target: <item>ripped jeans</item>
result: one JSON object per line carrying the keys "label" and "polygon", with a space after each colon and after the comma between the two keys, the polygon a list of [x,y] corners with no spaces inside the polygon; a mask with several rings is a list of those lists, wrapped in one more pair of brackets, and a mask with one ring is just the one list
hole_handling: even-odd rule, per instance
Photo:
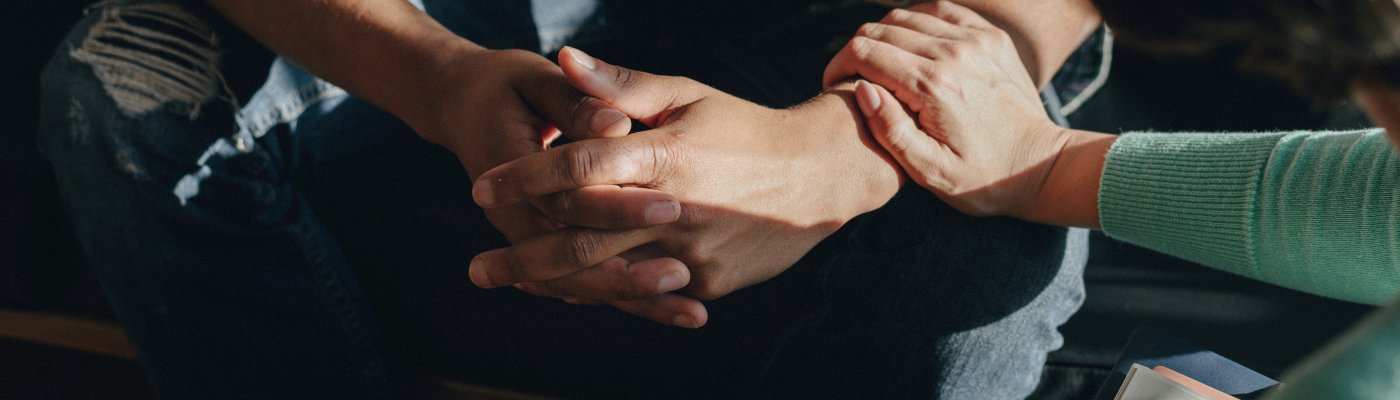
{"label": "ripped jeans", "polygon": [[[964,217],[919,188],[907,188],[882,209],[854,219],[779,278],[711,303],[712,323],[698,332],[660,326],[609,309],[572,306],[507,290],[484,291],[469,284],[464,270],[469,255],[505,244],[466,197],[469,182],[446,151],[429,148],[397,119],[279,60],[265,89],[247,106],[240,106],[221,76],[217,38],[214,14],[179,0],[111,1],[94,7],[63,42],[42,76],[41,150],[53,164],[74,229],[158,394],[163,398],[396,398],[404,395],[405,376],[443,376],[561,396],[592,398],[872,397],[1019,398],[1033,390],[1046,354],[1060,345],[1059,327],[1080,305],[1086,234],[1006,219]],[[358,254],[366,242],[328,228],[304,194],[297,173],[365,152],[389,154],[384,170],[420,167],[454,182],[435,203],[388,204],[410,211],[397,228],[418,240],[378,258]],[[480,9],[495,8],[492,18],[533,16],[527,2],[428,2],[426,9],[456,33],[493,47],[552,48],[557,40],[538,36],[522,38],[471,24]],[[696,77],[725,90],[744,92],[743,82],[795,87],[780,68],[722,62],[700,67],[719,77]],[[767,41],[776,47],[750,50],[719,46],[724,55],[753,54],[740,60],[829,58],[781,39],[800,34],[777,32]],[[428,163],[406,162],[384,149],[402,147],[424,149]],[[783,89],[748,88],[749,99]],[[800,101],[800,97],[767,99],[773,103]],[[879,18],[878,8],[859,14]]]}

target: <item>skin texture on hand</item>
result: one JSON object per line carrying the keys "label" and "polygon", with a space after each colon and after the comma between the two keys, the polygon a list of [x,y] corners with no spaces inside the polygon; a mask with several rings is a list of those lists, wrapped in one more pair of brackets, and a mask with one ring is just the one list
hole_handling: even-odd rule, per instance
{"label": "skin texture on hand", "polygon": [[[623,136],[631,128],[627,117],[596,99],[581,94],[568,85],[558,67],[539,55],[522,50],[478,51],[451,71],[442,71],[438,92],[429,95],[433,118],[414,126],[424,137],[453,151],[471,177],[478,177],[492,167],[546,149],[562,130],[573,139]],[[486,210],[488,219],[513,242],[571,225],[613,229],[649,226],[676,220],[678,208],[673,196],[657,191],[598,187],[580,190],[572,197],[579,200],[569,206],[593,211],[546,216],[530,204]],[[667,213],[644,213],[653,205]]]}
{"label": "skin texture on hand", "polygon": [[[1038,88],[1044,88],[1061,66],[1086,38],[1101,25],[1101,16],[1089,0],[960,0],[956,2],[976,12],[1009,35],[1014,43],[1023,64]],[[824,76],[824,85],[830,86],[849,78],[856,73],[851,70],[834,70],[829,67]],[[937,0],[914,6],[909,10],[925,10],[947,0]]]}
{"label": "skin texture on hand", "polygon": [[[1018,211],[1043,180],[1048,169],[1035,164],[1052,157],[1064,143],[1058,128],[1043,112],[1037,90],[1024,67],[1009,36],[969,9],[945,1],[908,10],[894,10],[880,23],[865,27],[834,60],[830,70],[852,69],[873,82],[891,89],[893,93],[917,118],[917,123],[900,120],[881,124],[872,131],[882,146],[898,160],[912,179],[961,211],[974,215],[1006,215]],[[879,108],[881,99],[870,85],[861,85],[857,96],[870,112]],[[996,132],[1028,132],[1033,134],[1020,136],[1000,135]],[[893,115],[898,107],[884,108]]]}
{"label": "skin texture on hand", "polygon": [[1112,140],[1110,136],[1057,127],[1044,113],[1035,87],[1018,58],[1010,37],[971,10],[946,1],[905,11],[897,9],[879,24],[868,26],[834,61],[829,71],[854,70],[882,87],[863,82],[858,85],[857,96],[875,139],[903,166],[912,179],[960,211],[974,215],[1008,215],[1038,222],[1097,227],[1097,181],[1107,147]]}
{"label": "skin texture on hand", "polygon": [[828,93],[792,109],[776,110],[755,105],[684,78],[657,76],[613,66],[566,48],[559,61],[571,83],[585,93],[601,99],[654,129],[622,137],[579,141],[504,164],[482,175],[472,192],[478,204],[490,209],[593,185],[619,185],[651,188],[675,194],[681,203],[681,219],[671,224],[635,230],[565,229],[478,256],[472,268],[473,281],[484,288],[519,283],[534,294],[609,300],[626,294],[593,291],[601,281],[588,266],[625,251],[630,257],[673,257],[691,269],[691,281],[681,292],[698,299],[713,299],[770,278],[787,269],[816,244],[854,216],[875,209],[893,196],[899,185],[897,169],[862,131],[849,94]]}

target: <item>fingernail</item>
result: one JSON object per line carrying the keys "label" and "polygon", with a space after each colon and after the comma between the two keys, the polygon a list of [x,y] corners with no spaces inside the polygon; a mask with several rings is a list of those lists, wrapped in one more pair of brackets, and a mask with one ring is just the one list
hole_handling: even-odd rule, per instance
{"label": "fingernail", "polygon": [[863,114],[868,118],[873,117],[880,106],[881,100],[872,83],[863,80],[859,80],[856,86],[856,92],[857,102]]}
{"label": "fingernail", "polygon": [[679,206],[678,202],[671,200],[656,201],[649,205],[645,211],[645,223],[652,225],[661,224],[673,222],[677,220],[679,216]]}
{"label": "fingernail", "polygon": [[482,207],[490,207],[494,205],[496,201],[494,196],[493,183],[488,180],[478,180],[472,189],[472,194],[473,198],[478,205]]}
{"label": "fingernail", "polygon": [[629,117],[616,110],[610,109],[605,109],[592,116],[590,124],[590,128],[594,134],[600,134],[605,133],[607,129],[615,124],[619,121]]}
{"label": "fingernail", "polygon": [[486,271],[487,265],[480,254],[471,261],[469,268],[469,276],[472,283],[479,287],[486,288],[493,288]]}
{"label": "fingernail", "polygon": [[592,70],[596,69],[596,60],[584,52],[576,48],[568,47],[567,49],[573,53],[575,60],[577,60],[579,64],[587,69]]}
{"label": "fingernail", "polygon": [[660,278],[658,286],[659,292],[669,292],[677,290],[683,287],[686,283],[683,277],[678,273],[670,273]]}
{"label": "fingernail", "polygon": [[695,329],[699,327],[698,321],[693,317],[689,315],[685,314],[678,314],[673,317],[672,324],[675,326],[692,329]]}

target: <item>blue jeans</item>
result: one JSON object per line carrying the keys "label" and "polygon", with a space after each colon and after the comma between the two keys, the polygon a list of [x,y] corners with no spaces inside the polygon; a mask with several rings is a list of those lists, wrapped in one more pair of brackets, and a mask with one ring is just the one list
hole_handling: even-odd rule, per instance
{"label": "blue jeans", "polygon": [[[109,1],[93,8],[63,42],[43,74],[41,149],[53,164],[75,230],[158,393],[165,398],[389,398],[402,396],[404,376],[444,376],[573,397],[892,397],[1019,398],[1033,390],[1046,354],[1061,344],[1057,329],[1080,305],[1086,233],[997,218],[969,218],[943,205],[923,189],[905,188],[887,206],[849,222],[780,277],[711,303],[711,325],[695,332],[660,326],[604,308],[575,307],[506,290],[477,290],[464,277],[469,255],[505,244],[465,196],[469,182],[449,154],[420,142],[402,122],[280,60],[265,87],[243,107],[223,84],[214,35],[234,35],[220,18],[197,6],[172,0]],[[585,30],[571,40],[624,65],[686,75],[774,107],[813,95],[829,41],[882,14],[877,7],[856,12],[790,16],[775,28],[754,28],[749,44],[716,41],[668,54],[673,37],[627,20],[589,14]],[[490,46],[549,50],[562,41],[545,24],[565,18],[520,2],[429,2],[426,9],[456,33]],[[375,203],[361,181],[328,180],[346,195],[325,205],[364,213],[331,230],[308,200],[304,173],[368,154],[375,170],[449,183],[435,195]],[[123,32],[176,37],[181,42],[113,40]],[[387,219],[385,230],[356,235],[357,226]]]}

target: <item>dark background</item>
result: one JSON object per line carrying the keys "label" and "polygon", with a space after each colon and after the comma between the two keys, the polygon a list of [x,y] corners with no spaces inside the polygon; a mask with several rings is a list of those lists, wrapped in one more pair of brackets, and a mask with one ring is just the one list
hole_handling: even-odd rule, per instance
{"label": "dark background", "polygon": [[65,220],[50,167],[36,151],[35,134],[38,117],[38,73],[56,45],[72,23],[77,21],[88,0],[54,0],[42,2],[8,2],[3,11],[3,62],[0,91],[8,99],[0,102],[1,141],[0,150],[0,307],[27,310],[60,310],[95,316],[110,317],[111,313],[101,297],[91,271],[87,266]]}
{"label": "dark background", "polygon": [[[1292,292],[1221,273],[1097,236],[1087,276],[1089,295],[1085,308],[1062,330],[1067,336],[1066,348],[1054,354],[1039,398],[1079,397],[1096,389],[1103,372],[1136,326],[1154,324],[1273,376],[1352,323],[1367,307]],[[0,105],[0,240],[0,309],[51,311],[108,319],[112,316],[67,225],[49,167],[35,149],[39,71],[70,24],[78,19],[87,0],[54,0],[43,2],[10,2],[2,14],[4,63],[0,89],[7,99]],[[1250,131],[1279,129],[1352,128],[1361,124],[1354,109],[1316,104],[1300,98],[1278,81],[1237,72],[1228,52],[1185,59],[1168,60],[1120,48],[1116,54],[1113,75],[1107,88],[1070,119],[1079,127],[1101,131],[1158,130]],[[255,69],[267,54],[249,50],[236,62]],[[28,353],[0,347],[0,365]],[[78,365],[95,365],[101,361],[77,361]],[[137,379],[134,372],[121,379]]]}

